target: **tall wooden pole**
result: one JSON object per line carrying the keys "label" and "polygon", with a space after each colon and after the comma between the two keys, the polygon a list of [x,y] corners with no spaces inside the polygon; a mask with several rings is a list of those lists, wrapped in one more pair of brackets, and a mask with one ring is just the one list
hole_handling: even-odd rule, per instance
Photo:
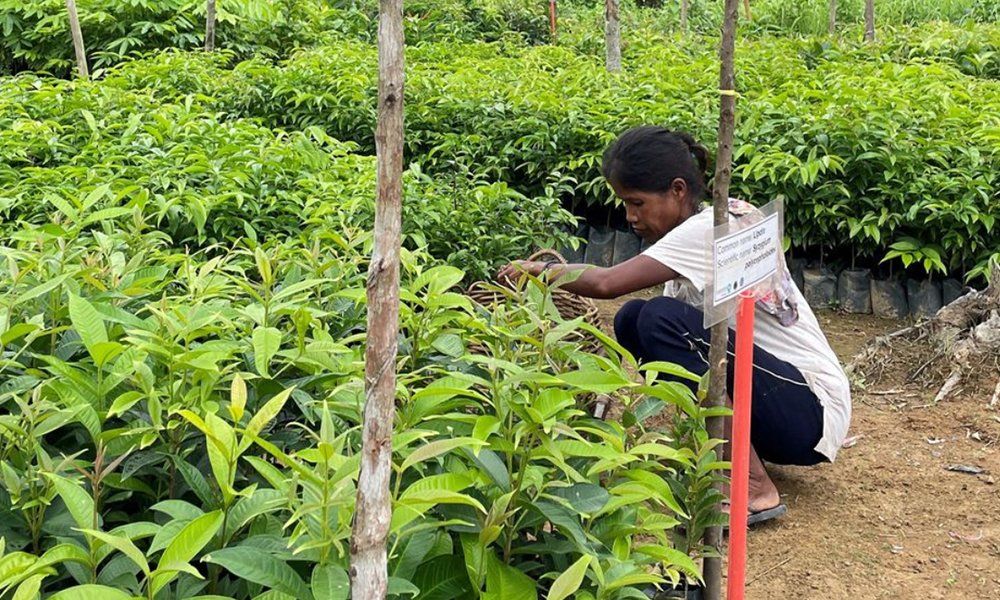
{"label": "tall wooden pole", "polygon": [[374,231],[374,248],[367,279],[368,333],[365,357],[365,377],[366,393],[361,460],[351,541],[350,581],[352,600],[383,600],[387,593],[387,563],[386,544],[391,520],[390,491],[392,448],[391,437],[394,423],[399,296],[404,117],[404,55],[403,0],[380,0],[378,39],[379,80],[378,85],[378,114],[376,131],[377,175],[377,198]]}
{"label": "tall wooden pole", "polygon": [[557,34],[557,0],[549,0],[549,14],[550,36],[551,43],[555,43]]}
{"label": "tall wooden pole", "polygon": [[866,0],[865,5],[865,29],[864,40],[867,42],[875,42],[876,37],[875,26],[875,17],[874,0]]}
{"label": "tall wooden pole", "polygon": [[688,29],[689,14],[690,4],[690,0],[680,0],[680,25],[682,33],[687,33]]}
{"label": "tall wooden pole", "polygon": [[[729,222],[728,202],[731,177],[734,139],[736,102],[734,56],[739,4],[739,0],[725,0],[720,51],[720,113],[713,194],[714,224],[718,226]],[[729,335],[728,322],[724,320],[712,327],[709,356],[710,376],[708,402],[709,406],[724,406],[727,402],[727,351]],[[721,596],[721,584],[722,562],[720,558],[706,558],[704,564],[705,593],[706,600],[719,600]],[[708,432],[714,438],[725,439],[724,418],[714,417],[708,420]],[[718,548],[722,540],[722,528],[717,526],[707,529],[704,540],[707,545]]]}
{"label": "tall wooden pole", "polygon": [[621,41],[619,15],[619,0],[605,0],[605,13],[606,69],[610,72],[621,72]]}
{"label": "tall wooden pole", "polygon": [[205,45],[204,46],[205,51],[210,52],[214,51],[215,43],[216,13],[216,0],[207,0],[206,9]]}
{"label": "tall wooden pole", "polygon": [[77,64],[77,68],[79,76],[86,79],[89,78],[89,70],[86,57],[84,43],[75,0],[66,0],[67,10],[68,10],[71,34]]}
{"label": "tall wooden pole", "polygon": [[833,36],[836,32],[837,12],[837,0],[829,0],[828,23],[828,33]]}

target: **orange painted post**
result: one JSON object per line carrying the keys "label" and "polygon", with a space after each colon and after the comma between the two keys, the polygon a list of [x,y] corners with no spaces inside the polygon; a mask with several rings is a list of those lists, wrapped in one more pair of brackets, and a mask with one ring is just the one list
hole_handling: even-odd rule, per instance
{"label": "orange painted post", "polygon": [[752,291],[741,295],[737,314],[734,375],[734,413],[732,423],[732,445],[731,500],[730,512],[727,590],[727,600],[743,600],[745,588],[748,497],[753,355],[754,349],[754,321],[755,301]]}

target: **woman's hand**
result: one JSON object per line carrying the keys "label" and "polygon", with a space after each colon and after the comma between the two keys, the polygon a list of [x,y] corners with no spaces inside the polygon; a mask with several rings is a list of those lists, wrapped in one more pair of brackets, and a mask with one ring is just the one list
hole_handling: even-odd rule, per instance
{"label": "woman's hand", "polygon": [[546,263],[537,261],[515,260],[502,268],[497,274],[496,279],[503,284],[513,281],[524,273],[537,277],[546,269]]}

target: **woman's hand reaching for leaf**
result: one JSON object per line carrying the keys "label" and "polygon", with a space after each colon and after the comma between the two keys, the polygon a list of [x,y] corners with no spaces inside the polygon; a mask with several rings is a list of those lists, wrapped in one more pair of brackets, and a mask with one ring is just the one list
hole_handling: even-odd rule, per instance
{"label": "woman's hand reaching for leaf", "polygon": [[515,280],[525,273],[537,277],[548,267],[548,263],[537,261],[515,260],[501,268],[496,277],[497,281],[502,284],[506,284]]}

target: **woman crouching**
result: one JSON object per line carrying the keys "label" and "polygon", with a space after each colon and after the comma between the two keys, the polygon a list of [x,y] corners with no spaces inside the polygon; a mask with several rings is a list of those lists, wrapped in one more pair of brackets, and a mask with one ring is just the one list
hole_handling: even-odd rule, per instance
{"label": "woman crouching", "polygon": [[[616,195],[624,204],[628,223],[650,246],[638,256],[608,269],[580,264],[559,265],[518,260],[500,270],[499,279],[515,276],[522,270],[537,276],[547,269],[554,280],[567,271],[583,271],[561,287],[571,292],[591,298],[614,298],[664,283],[664,296],[649,300],[630,299],[617,313],[614,325],[616,339],[641,362],[664,361],[675,363],[699,375],[708,371],[709,332],[703,327],[703,295],[712,262],[710,233],[713,229],[713,213],[704,206],[707,151],[686,134],[646,125],[625,132],[604,152],[602,172]],[[848,430],[851,413],[850,387],[845,373],[820,328],[816,318],[780,260],[779,290],[757,301],[751,427],[750,488],[748,523],[756,523],[782,515],[786,509],[762,461],[783,465],[811,465],[834,460]],[[730,223],[739,224],[742,219],[759,217],[759,211],[745,202],[729,200]],[[728,360],[728,389],[733,387],[733,359]],[[729,353],[732,358],[734,335],[730,328]]]}

